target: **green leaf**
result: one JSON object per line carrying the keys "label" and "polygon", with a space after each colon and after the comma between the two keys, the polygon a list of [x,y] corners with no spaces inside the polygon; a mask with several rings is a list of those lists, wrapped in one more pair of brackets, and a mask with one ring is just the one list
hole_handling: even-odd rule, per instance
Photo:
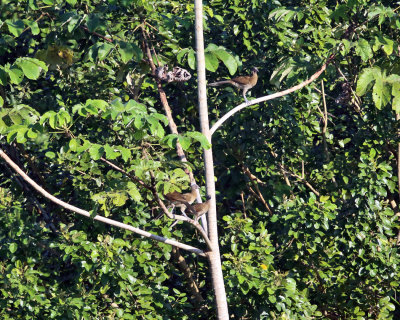
{"label": "green leaf", "polygon": [[4,68],[0,66],[0,85],[4,85],[3,86],[7,85],[7,73],[4,69]]}
{"label": "green leaf", "polygon": [[129,43],[122,41],[120,41],[119,44],[119,52],[121,55],[122,60],[125,64],[133,58],[134,52],[133,48]]}
{"label": "green leaf", "polygon": [[135,44],[122,41],[120,41],[119,44],[119,52],[121,55],[122,61],[125,63],[129,62],[133,57],[135,57],[134,61],[138,62],[141,61],[142,57],[142,52],[139,47]]}
{"label": "green leaf", "polygon": [[75,5],[77,2],[77,0],[66,0],[68,4],[72,5],[70,6],[75,6]]}
{"label": "green leaf", "polygon": [[31,30],[32,35],[38,35],[40,33],[40,29],[37,22],[36,21],[26,20],[25,19],[25,23]]}
{"label": "green leaf", "polygon": [[125,193],[116,193],[114,196],[112,201],[114,205],[119,206],[123,206],[126,202],[128,199]]}
{"label": "green leaf", "polygon": [[79,139],[71,139],[69,143],[69,147],[71,151],[77,151],[77,147],[78,148],[80,144],[79,143]]}
{"label": "green leaf", "polygon": [[176,134],[168,134],[167,137],[166,135],[162,141],[162,143],[164,143],[166,142],[167,144],[171,149],[176,147],[176,143],[178,139],[178,135]]}
{"label": "green leaf", "polygon": [[98,59],[101,61],[105,59],[109,53],[114,47],[113,45],[107,43],[103,43],[98,49]]}
{"label": "green leaf", "polygon": [[178,135],[178,138],[179,142],[184,150],[186,150],[190,147],[191,143],[191,139],[187,137],[180,135]]}
{"label": "green leaf", "polygon": [[188,64],[190,68],[194,70],[196,66],[196,62],[195,53],[193,49],[191,49],[188,54]]}
{"label": "green leaf", "polygon": [[17,135],[16,139],[18,143],[25,143],[27,140],[25,136],[25,135],[28,130],[28,128],[24,126],[21,126],[17,131]]}
{"label": "green leaf", "polygon": [[7,72],[10,78],[11,82],[11,83],[18,84],[23,80],[23,78],[24,74],[22,70],[15,66],[12,66]]}
{"label": "green leaf", "polygon": [[377,67],[373,67],[375,68],[368,68],[363,70],[357,82],[357,84],[356,93],[361,96],[365,94],[367,91],[372,81],[374,81],[376,77],[380,75],[381,73],[380,69]]}
{"label": "green leaf", "polygon": [[4,103],[4,101],[2,97],[0,95],[0,107],[3,107]]}
{"label": "green leaf", "polygon": [[202,133],[195,131],[193,132],[187,132],[186,135],[199,142],[200,142],[201,146],[205,149],[209,149],[211,148],[211,144],[209,143],[207,139]]}
{"label": "green leaf", "polygon": [[178,54],[177,55],[177,60],[179,64],[182,64],[182,60],[185,55],[190,49],[191,48],[186,48],[181,50],[180,50]]}
{"label": "green leaf", "polygon": [[292,278],[286,278],[285,281],[285,287],[288,292],[292,294],[295,293],[296,289],[296,281]]}
{"label": "green leaf", "polygon": [[80,15],[75,14],[71,17],[70,18],[67,29],[68,29],[69,34],[70,33],[80,24],[82,20]]}
{"label": "green leaf", "polygon": [[120,152],[123,160],[127,163],[131,156],[131,151],[129,149],[119,146],[117,148]]}
{"label": "green leaf", "polygon": [[231,54],[220,48],[220,49],[212,51],[225,65],[228,69],[231,75],[235,74],[237,70],[238,65],[235,59]]}
{"label": "green leaf", "polygon": [[392,109],[398,114],[400,114],[400,95],[398,95],[393,98],[392,107]]}
{"label": "green leaf", "polygon": [[98,99],[92,100],[93,99],[88,99],[85,104],[85,107],[94,107],[94,108],[102,110],[103,112],[106,111],[107,108],[109,104],[106,101]]}
{"label": "green leaf", "polygon": [[99,160],[101,158],[104,151],[103,147],[100,145],[96,144],[92,144],[89,149],[89,153],[92,159],[95,160]]}
{"label": "green leaf", "polygon": [[128,189],[127,191],[128,193],[135,202],[140,202],[142,199],[142,197],[137,187],[133,182],[129,181],[127,184]]}
{"label": "green leaf", "polygon": [[373,54],[372,49],[367,40],[363,39],[359,39],[361,40],[358,40],[355,50],[357,54],[361,57],[361,59],[365,62],[372,58],[373,56]]}
{"label": "green leaf", "polygon": [[45,70],[47,73],[47,67],[45,63],[44,62],[34,58],[21,58],[16,61],[16,63],[22,70],[25,75],[28,79],[35,80],[39,77],[41,70]]}
{"label": "green leaf", "polygon": [[373,88],[373,91],[372,96],[376,107],[380,110],[390,102],[391,96],[390,86],[386,84],[384,80],[381,75],[375,79],[375,84]]}
{"label": "green leaf", "polygon": [[17,251],[18,247],[19,246],[15,243],[11,243],[9,246],[9,250],[11,253],[15,253]]}
{"label": "green leaf", "polygon": [[56,155],[55,154],[54,152],[49,151],[45,153],[45,156],[51,159],[54,159]]}
{"label": "green leaf", "polygon": [[90,32],[94,32],[100,24],[100,20],[97,14],[90,14],[87,18],[87,26]]}
{"label": "green leaf", "polygon": [[38,133],[30,128],[27,132],[27,137],[31,139],[35,139],[38,135]]}
{"label": "green leaf", "polygon": [[205,63],[206,69],[212,72],[214,72],[218,69],[219,63],[217,56],[210,52],[206,52],[205,55]]}
{"label": "green leaf", "polygon": [[16,37],[17,37],[22,34],[23,31],[25,27],[23,21],[21,20],[11,21],[13,20],[6,20],[7,25],[10,32],[12,34]]}
{"label": "green leaf", "polygon": [[106,158],[110,160],[116,159],[119,155],[119,153],[114,151],[114,147],[113,149],[110,145],[107,144],[104,146],[104,150],[106,154]]}

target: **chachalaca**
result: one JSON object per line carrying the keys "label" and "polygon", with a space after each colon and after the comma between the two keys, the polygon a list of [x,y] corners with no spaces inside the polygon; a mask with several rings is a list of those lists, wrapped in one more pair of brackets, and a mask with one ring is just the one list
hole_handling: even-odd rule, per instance
{"label": "chachalaca", "polygon": [[195,203],[197,204],[187,206],[189,210],[195,217],[195,221],[198,221],[199,218],[206,213],[207,213],[210,207],[210,201],[211,197],[207,195],[206,199],[207,201],[203,203]]}
{"label": "chachalaca", "polygon": [[196,198],[197,194],[196,190],[200,187],[196,184],[191,185],[192,191],[188,193],[183,193],[183,194],[176,191],[166,194],[165,197],[168,201],[169,200],[173,207],[179,207],[183,215],[185,215],[186,203],[192,204]]}
{"label": "chachalaca", "polygon": [[251,75],[247,76],[240,76],[227,80],[215,82],[208,84],[210,86],[218,86],[226,84],[230,84],[242,90],[243,90],[243,96],[245,100],[246,103],[248,103],[246,96],[247,91],[252,88],[257,84],[258,77],[257,72],[258,74],[258,70],[255,66],[254,68],[253,66]]}

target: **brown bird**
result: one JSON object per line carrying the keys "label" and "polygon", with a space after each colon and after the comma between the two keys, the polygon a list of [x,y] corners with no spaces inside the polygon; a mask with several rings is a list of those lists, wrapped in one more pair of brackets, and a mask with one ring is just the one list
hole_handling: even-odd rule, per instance
{"label": "brown bird", "polygon": [[242,90],[243,90],[243,96],[245,100],[246,103],[248,103],[246,96],[247,91],[252,88],[257,84],[258,77],[257,72],[258,74],[258,70],[255,66],[254,68],[253,66],[251,75],[247,76],[240,76],[233,78],[229,80],[220,81],[208,84],[210,86],[218,86],[226,84],[230,84]]}
{"label": "brown bird", "polygon": [[193,205],[187,206],[188,207],[190,212],[195,216],[195,221],[196,221],[203,215],[209,211],[210,205],[210,201],[211,197],[207,195],[206,199],[207,201],[203,203],[197,203]]}
{"label": "brown bird", "polygon": [[183,193],[183,194],[176,191],[166,194],[165,197],[168,201],[169,200],[173,207],[179,207],[183,215],[185,215],[186,203],[192,204],[196,198],[197,194],[196,190],[200,187],[196,184],[191,185],[192,191],[188,193]]}

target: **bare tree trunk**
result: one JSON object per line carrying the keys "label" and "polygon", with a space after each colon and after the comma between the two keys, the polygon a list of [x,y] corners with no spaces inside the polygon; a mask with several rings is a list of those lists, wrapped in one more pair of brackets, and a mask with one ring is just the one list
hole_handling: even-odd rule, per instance
{"label": "bare tree trunk", "polygon": [[[217,313],[218,320],[225,320],[229,319],[228,307],[223,279],[219,247],[217,227],[217,218],[215,192],[214,171],[212,149],[204,150],[205,176],[207,193],[211,198],[211,204],[208,213],[208,228],[212,249],[208,254],[216,303]],[[197,70],[198,76],[198,99],[201,130],[211,144],[211,136],[209,126],[207,102],[206,89],[205,60],[204,55],[203,22],[203,15],[202,0],[195,0],[195,25],[196,47]]]}

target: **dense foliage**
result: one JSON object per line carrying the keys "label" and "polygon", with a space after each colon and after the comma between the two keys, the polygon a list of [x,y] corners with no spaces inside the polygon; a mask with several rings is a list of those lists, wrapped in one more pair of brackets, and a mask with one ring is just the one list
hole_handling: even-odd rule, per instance
{"label": "dense foliage", "polygon": [[[397,243],[399,202],[400,58],[398,3],[377,0],[315,1],[209,0],[205,5],[206,68],[209,81],[248,72],[253,65],[260,69],[259,81],[249,96],[261,96],[299,84],[319,69],[333,53],[333,61],[320,79],[294,94],[249,108],[233,116],[213,136],[221,250],[229,309],[235,319],[390,319],[400,316],[398,292],[400,256]],[[154,219],[159,213],[153,194],[105,162],[110,161],[150,185],[154,182],[159,193],[189,188],[185,167],[190,166],[199,185],[204,185],[201,151],[207,144],[198,131],[193,4],[186,1],[119,0],[107,1],[1,1],[0,5],[0,146],[37,182],[54,195],[81,208],[205,249],[194,229],[182,223],[169,231],[170,219]],[[215,315],[211,283],[206,259],[181,251],[192,271],[204,300],[202,309],[194,301],[169,246],[74,215],[38,195],[0,161],[0,315],[2,319],[115,319],[212,319]],[[170,83],[163,85],[181,135],[171,135],[143,47],[144,35],[151,45],[154,62],[187,68],[193,79],[183,83]],[[208,89],[210,116],[213,122],[243,100],[234,87]],[[181,164],[174,149],[179,140],[190,163]]]}

